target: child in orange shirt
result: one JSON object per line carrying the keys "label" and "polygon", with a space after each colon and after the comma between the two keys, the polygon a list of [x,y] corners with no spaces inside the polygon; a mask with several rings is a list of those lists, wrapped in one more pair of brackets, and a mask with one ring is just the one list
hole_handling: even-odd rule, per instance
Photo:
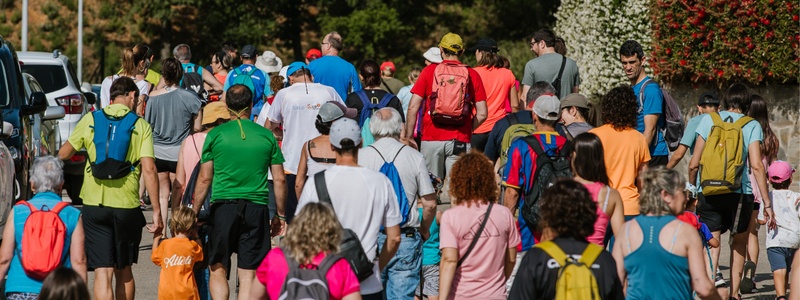
{"label": "child in orange shirt", "polygon": [[153,245],[158,247],[152,251],[151,260],[161,268],[158,296],[159,299],[192,299],[199,300],[199,294],[193,271],[195,263],[202,261],[203,257],[202,249],[196,242],[189,239],[188,235],[196,226],[196,217],[193,209],[181,205],[173,214],[169,224],[175,234],[173,238],[165,240],[158,245],[161,236],[160,232],[155,234]]}

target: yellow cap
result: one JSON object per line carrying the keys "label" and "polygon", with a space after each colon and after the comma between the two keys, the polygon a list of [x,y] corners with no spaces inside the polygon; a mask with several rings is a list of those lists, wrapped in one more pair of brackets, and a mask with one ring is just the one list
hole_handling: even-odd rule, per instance
{"label": "yellow cap", "polygon": [[439,45],[440,47],[456,52],[460,52],[463,48],[463,43],[462,38],[458,35],[451,32],[445,35],[442,39]]}

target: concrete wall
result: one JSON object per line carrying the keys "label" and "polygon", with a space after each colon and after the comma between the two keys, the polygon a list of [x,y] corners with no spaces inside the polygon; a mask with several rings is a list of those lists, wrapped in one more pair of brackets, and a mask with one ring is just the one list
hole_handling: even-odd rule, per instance
{"label": "concrete wall", "polygon": [[[789,162],[796,169],[800,170],[800,84],[751,87],[755,93],[761,95],[768,103],[770,111],[770,122],[773,130],[780,140],[780,148],[777,159]],[[722,89],[714,85],[702,84],[676,84],[669,87],[670,94],[680,106],[684,117],[686,121],[699,114],[696,107],[697,101],[702,94],[709,91],[713,92],[722,97],[727,86]],[[791,189],[795,191],[800,191],[800,171],[794,173]],[[688,168],[689,156],[688,154],[676,168],[685,174]]]}

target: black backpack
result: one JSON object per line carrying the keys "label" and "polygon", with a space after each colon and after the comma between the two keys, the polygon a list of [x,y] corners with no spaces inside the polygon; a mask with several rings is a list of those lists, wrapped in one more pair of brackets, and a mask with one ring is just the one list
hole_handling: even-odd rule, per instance
{"label": "black backpack", "polygon": [[286,300],[326,300],[330,299],[330,293],[326,275],[332,266],[344,257],[331,253],[327,254],[320,264],[313,269],[302,268],[298,262],[291,258],[288,254],[290,253],[288,249],[282,248],[284,256],[287,262],[288,272],[281,289],[279,299]]}
{"label": "black backpack", "polygon": [[[193,207],[194,199],[194,192],[199,175],[201,167],[201,162],[198,162],[194,168],[191,175],[189,179],[185,184],[185,191],[182,198],[182,206]],[[209,190],[200,210],[199,214],[197,216],[198,222],[204,222],[208,221],[210,214],[210,201],[212,193],[211,187],[209,187]],[[197,146],[194,137],[193,139],[193,143],[195,147],[195,150],[199,153],[197,150]]]}
{"label": "black backpack", "polygon": [[531,147],[537,155],[535,173],[533,176],[533,183],[530,189],[527,190],[524,196],[524,203],[520,209],[520,213],[529,228],[533,231],[539,231],[538,227],[540,219],[539,208],[539,200],[543,191],[554,183],[558,177],[573,177],[569,155],[570,147],[570,142],[566,141],[562,148],[554,155],[548,155],[544,150],[539,140],[533,136],[528,136],[521,139]]}
{"label": "black backpack", "polygon": [[[373,268],[374,264],[368,258],[357,235],[351,229],[343,228],[342,239],[340,246],[340,253],[348,262],[355,273],[360,283],[374,274]],[[314,174],[317,195],[321,203],[325,203],[333,207],[329,193],[326,185],[324,171]]]}
{"label": "black backpack", "polygon": [[204,82],[202,73],[203,69],[195,64],[189,63],[184,65],[184,74],[180,84],[181,87],[195,93],[200,98],[203,103],[206,103],[208,98],[207,97],[208,93],[204,88]]}

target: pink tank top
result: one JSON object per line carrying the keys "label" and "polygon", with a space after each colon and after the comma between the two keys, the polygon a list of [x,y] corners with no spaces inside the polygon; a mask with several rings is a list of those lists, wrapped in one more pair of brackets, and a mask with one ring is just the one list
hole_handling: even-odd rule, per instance
{"label": "pink tank top", "polygon": [[188,182],[196,165],[200,160],[202,150],[207,134],[201,132],[188,136],[185,140],[185,144],[181,155],[183,159],[183,165],[185,177],[183,182]]}
{"label": "pink tank top", "polygon": [[583,184],[591,194],[597,204],[597,215],[598,217],[594,225],[594,232],[591,236],[587,237],[587,241],[593,243],[603,246],[603,242],[610,217],[605,212],[608,202],[610,191],[610,189],[606,189],[607,191],[602,199],[598,195],[601,190],[605,185],[599,182],[591,184]]}

